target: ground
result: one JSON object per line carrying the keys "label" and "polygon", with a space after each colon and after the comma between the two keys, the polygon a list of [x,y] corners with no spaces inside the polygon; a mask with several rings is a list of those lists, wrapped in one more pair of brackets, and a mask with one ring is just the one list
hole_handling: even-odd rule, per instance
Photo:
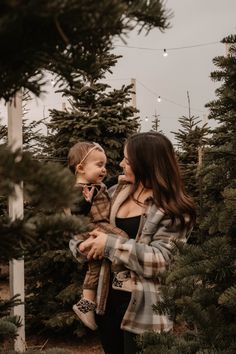
{"label": "ground", "polygon": [[[79,339],[75,340],[68,339],[67,337],[63,338],[40,338],[38,337],[26,338],[26,349],[45,351],[44,350],[55,347],[62,349],[68,350],[72,354],[102,354],[104,353],[102,349],[98,338],[96,334],[91,332],[91,334],[87,335],[86,338]],[[9,282],[0,278],[0,298],[4,299],[5,298],[9,298]]]}
{"label": "ground", "polygon": [[62,349],[68,350],[72,354],[103,354],[103,350],[101,348],[98,338],[94,335],[87,338],[83,339],[78,339],[77,343],[76,341],[71,342],[67,339],[66,338],[62,340],[56,339],[49,339],[31,338],[27,343],[27,349],[37,349],[41,351],[51,348],[55,348],[56,347]]}

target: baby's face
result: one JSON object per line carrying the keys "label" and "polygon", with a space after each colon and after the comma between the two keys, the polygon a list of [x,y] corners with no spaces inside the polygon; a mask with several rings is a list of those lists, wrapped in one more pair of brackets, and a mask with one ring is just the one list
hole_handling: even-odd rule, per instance
{"label": "baby's face", "polygon": [[97,184],[101,183],[106,175],[106,166],[107,160],[106,156],[104,152],[97,150],[93,150],[88,156],[84,162],[82,163],[83,167],[83,178],[85,181],[85,183],[93,183]]}

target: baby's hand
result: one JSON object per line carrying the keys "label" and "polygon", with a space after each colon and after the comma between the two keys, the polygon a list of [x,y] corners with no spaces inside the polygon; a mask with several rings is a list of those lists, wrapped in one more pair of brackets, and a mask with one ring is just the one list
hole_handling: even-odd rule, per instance
{"label": "baby's hand", "polygon": [[83,195],[85,199],[87,202],[91,202],[92,200],[92,199],[94,192],[95,188],[94,186],[90,189],[89,190],[88,186],[84,186],[83,191]]}

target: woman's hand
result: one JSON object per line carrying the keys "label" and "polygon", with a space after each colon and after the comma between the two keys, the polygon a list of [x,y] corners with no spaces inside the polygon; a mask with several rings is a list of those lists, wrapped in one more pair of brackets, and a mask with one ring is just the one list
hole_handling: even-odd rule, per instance
{"label": "woman's hand", "polygon": [[80,244],[79,248],[81,252],[86,254],[88,260],[95,259],[102,259],[103,257],[104,250],[107,239],[107,234],[96,229],[89,233],[90,237],[86,240]]}

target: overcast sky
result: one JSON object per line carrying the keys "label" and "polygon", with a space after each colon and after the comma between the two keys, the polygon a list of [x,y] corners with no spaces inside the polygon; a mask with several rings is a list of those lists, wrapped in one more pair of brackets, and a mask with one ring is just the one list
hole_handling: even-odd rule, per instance
{"label": "overcast sky", "polygon": [[[171,21],[171,28],[162,33],[157,30],[153,30],[146,36],[142,35],[138,36],[132,33],[126,45],[130,46],[162,49],[157,51],[116,47],[116,52],[122,54],[123,58],[119,62],[111,78],[137,78],[137,106],[140,110],[143,130],[150,130],[154,112],[160,115],[160,128],[171,137],[170,131],[178,129],[178,118],[183,115],[188,115],[187,91],[189,91],[191,103],[191,113],[198,116],[202,119],[206,119],[208,112],[204,105],[215,97],[215,90],[218,85],[210,80],[210,74],[215,68],[212,62],[213,58],[219,55],[225,55],[225,46],[219,42],[227,35],[236,33],[236,0],[168,0],[165,5],[175,13]],[[219,43],[206,45],[193,48],[177,49],[182,47],[208,43],[217,42]],[[163,58],[162,51],[165,47],[169,55]],[[163,98],[160,104],[156,100],[159,95]],[[175,50],[168,50],[168,48],[178,48]],[[149,117],[146,123],[145,117]],[[114,83],[115,79],[109,82]]]}
{"label": "overcast sky", "polygon": [[[219,55],[225,55],[225,46],[219,42],[226,36],[236,32],[236,0],[166,0],[166,7],[174,12],[171,22],[171,28],[162,33],[158,30],[153,30],[146,36],[142,34],[138,36],[135,32],[131,33],[127,39],[127,46],[156,49],[152,50],[116,47],[114,52],[124,56],[119,61],[112,74],[108,76],[107,81],[111,86],[117,88],[124,84],[130,83],[131,78],[136,78],[137,107],[140,111],[141,122],[143,132],[151,128],[154,113],[158,113],[160,120],[160,129],[173,140],[173,135],[169,132],[178,130],[178,118],[188,114],[187,91],[189,91],[191,103],[191,113],[205,120],[208,112],[204,105],[215,97],[215,90],[218,85],[210,80],[210,74],[215,68],[212,62],[213,58]],[[52,92],[44,97],[32,100],[31,109],[28,115],[29,119],[40,119],[46,116],[49,108],[62,108],[62,101],[61,96]],[[6,121],[6,111],[2,104],[0,114]],[[163,57],[162,52],[165,47],[168,53],[168,57]],[[156,102],[158,95],[162,98],[161,103]],[[201,45],[193,48],[180,49],[189,46]],[[125,46],[119,41],[115,41],[116,45]]]}

